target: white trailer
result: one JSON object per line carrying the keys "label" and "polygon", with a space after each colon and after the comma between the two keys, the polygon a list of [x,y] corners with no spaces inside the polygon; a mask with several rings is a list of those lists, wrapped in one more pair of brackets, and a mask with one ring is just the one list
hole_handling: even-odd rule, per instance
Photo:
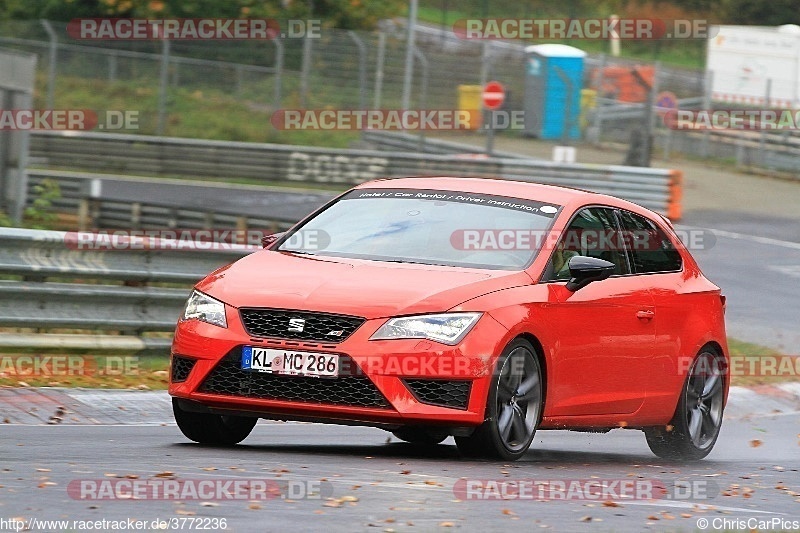
{"label": "white trailer", "polygon": [[800,27],[793,25],[774,27],[752,26],[729,26],[711,26],[708,39],[706,69],[712,77],[712,97],[713,101],[756,106],[790,108],[800,107]]}

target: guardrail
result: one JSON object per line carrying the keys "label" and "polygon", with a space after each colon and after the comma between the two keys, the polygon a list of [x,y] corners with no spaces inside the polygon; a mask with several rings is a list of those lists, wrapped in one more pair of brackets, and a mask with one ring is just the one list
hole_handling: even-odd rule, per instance
{"label": "guardrail", "polygon": [[244,178],[302,184],[336,183],[350,185],[376,178],[391,176],[440,175],[496,177],[584,188],[621,197],[665,214],[676,221],[681,215],[681,173],[675,170],[634,167],[555,163],[530,159],[498,158],[473,159],[450,155],[387,152],[363,150],[344,150],[283,145],[184,139],[148,136],[93,133],[65,134],[58,132],[37,132],[31,136],[31,155],[51,166],[106,172],[194,178]]}
{"label": "guardrail", "polygon": [[[64,232],[6,228],[0,228],[0,274],[5,278],[21,278],[0,280],[0,327],[31,329],[54,328],[81,331],[76,334],[41,333],[37,332],[3,333],[0,337],[0,346],[55,348],[60,347],[106,349],[143,350],[166,349],[171,341],[167,336],[155,337],[146,334],[173,330],[191,285],[215,269],[252,252],[250,247],[231,245],[226,249],[206,250],[155,249],[129,250],[102,249],[95,239],[93,249],[80,249],[75,235]],[[181,288],[146,285],[150,283],[185,285]],[[108,335],[113,331],[123,335]]]}
{"label": "guardrail", "polygon": [[218,229],[225,228],[243,231],[252,228],[274,232],[287,229],[298,220],[333,197],[335,193],[315,192],[258,186],[192,182],[185,180],[126,177],[101,174],[35,169],[28,169],[29,200],[34,197],[34,188],[48,178],[59,185],[61,197],[53,201],[56,209],[77,214],[79,228],[136,229],[143,228]]}

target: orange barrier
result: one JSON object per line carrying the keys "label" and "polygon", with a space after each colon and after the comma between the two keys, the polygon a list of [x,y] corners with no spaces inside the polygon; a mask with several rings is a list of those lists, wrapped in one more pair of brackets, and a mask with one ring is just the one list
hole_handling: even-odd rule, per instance
{"label": "orange barrier", "polygon": [[683,172],[679,170],[670,170],[669,174],[670,178],[669,185],[669,195],[666,213],[668,218],[673,222],[680,220],[682,213],[682,196]]}

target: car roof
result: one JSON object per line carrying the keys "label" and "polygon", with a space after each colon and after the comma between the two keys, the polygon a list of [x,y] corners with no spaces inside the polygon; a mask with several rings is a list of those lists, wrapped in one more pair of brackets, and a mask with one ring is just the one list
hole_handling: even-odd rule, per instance
{"label": "car roof", "polygon": [[499,178],[453,177],[418,177],[383,178],[363,183],[355,188],[360,189],[396,188],[409,189],[428,189],[487,194],[540,201],[556,204],[575,209],[583,205],[598,204],[626,209],[656,218],[661,218],[648,209],[638,205],[615,197],[575,188]]}

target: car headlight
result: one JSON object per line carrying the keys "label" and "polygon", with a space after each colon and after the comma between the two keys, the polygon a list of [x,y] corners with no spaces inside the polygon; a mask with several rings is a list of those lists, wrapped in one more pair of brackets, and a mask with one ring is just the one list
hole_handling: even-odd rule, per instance
{"label": "car headlight", "polygon": [[187,301],[182,318],[185,320],[194,319],[209,323],[223,328],[227,328],[225,309],[225,304],[209,296],[198,291],[194,290]]}
{"label": "car headlight", "polygon": [[383,325],[371,336],[369,340],[390,339],[398,339],[421,338],[435,341],[450,345],[454,345],[461,341],[466,334],[470,331],[480,317],[482,313],[472,312],[448,313],[392,318]]}

